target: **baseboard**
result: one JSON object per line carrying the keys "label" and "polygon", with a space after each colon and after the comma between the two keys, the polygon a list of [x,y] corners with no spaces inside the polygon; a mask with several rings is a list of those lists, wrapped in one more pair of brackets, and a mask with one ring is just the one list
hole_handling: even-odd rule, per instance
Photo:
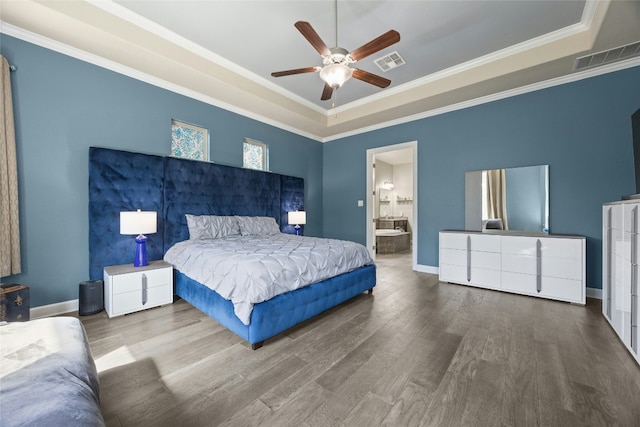
{"label": "baseboard", "polygon": [[79,308],[79,300],[77,299],[52,304],[43,306],[34,307],[30,309],[30,318],[35,319],[54,316],[68,313],[76,311],[77,312]]}
{"label": "baseboard", "polygon": [[587,298],[591,298],[603,300],[602,289],[587,287],[586,290],[586,294]]}
{"label": "baseboard", "polygon": [[437,267],[425,265],[417,264],[415,264],[413,270],[416,271],[426,273],[434,274],[438,275],[439,273],[439,268]]}
{"label": "baseboard", "polygon": [[[439,275],[439,268],[437,267],[419,264],[415,264],[413,268],[414,272],[415,271],[427,273]],[[586,290],[586,296],[589,298],[599,299],[601,300],[603,299],[602,294],[602,289],[587,287]]]}
{"label": "baseboard", "polygon": [[[36,307],[30,309],[30,318],[33,319],[48,317],[65,314],[76,311],[77,312],[79,308],[79,300],[76,299],[48,305]],[[416,264],[413,269],[415,271],[439,275],[439,268],[431,266]],[[586,297],[591,298],[602,300],[602,289],[587,287],[586,290]]]}

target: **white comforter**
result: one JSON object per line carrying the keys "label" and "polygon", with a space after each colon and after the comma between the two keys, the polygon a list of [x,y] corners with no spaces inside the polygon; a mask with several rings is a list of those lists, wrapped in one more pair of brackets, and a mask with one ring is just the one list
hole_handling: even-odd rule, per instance
{"label": "white comforter", "polygon": [[245,325],[249,324],[253,305],[268,300],[274,296],[348,272],[373,262],[366,248],[359,244],[347,241],[297,236],[282,233],[277,235],[259,236],[243,236],[237,235],[214,239],[189,240],[177,243],[166,253],[164,259],[185,275],[205,285],[233,303],[235,313]]}

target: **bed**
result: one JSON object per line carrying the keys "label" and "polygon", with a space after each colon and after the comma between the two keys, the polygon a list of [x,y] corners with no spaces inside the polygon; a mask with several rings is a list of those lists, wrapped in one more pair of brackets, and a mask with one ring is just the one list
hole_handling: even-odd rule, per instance
{"label": "bed", "polygon": [[54,317],[23,322],[7,323],[0,326],[0,425],[8,427],[13,426],[105,426],[100,411],[98,377],[83,326],[77,318],[67,317]]}
{"label": "bed", "polygon": [[[158,211],[158,233],[147,237],[148,259],[162,259],[173,246],[190,238],[187,216],[220,216],[273,218],[282,234],[294,234],[294,228],[286,222],[287,212],[304,208],[304,181],[300,178],[203,162],[91,147],[89,155],[89,207],[90,279],[100,279],[105,266],[131,263],[131,239],[119,235],[117,218],[120,211],[140,209]],[[176,269],[174,285],[176,294],[250,343],[253,349],[259,348],[264,341],[310,318],[366,291],[372,292],[376,282],[376,265],[369,261],[363,265],[278,295],[265,301],[253,304],[248,325],[237,316],[232,302],[196,279]]]}

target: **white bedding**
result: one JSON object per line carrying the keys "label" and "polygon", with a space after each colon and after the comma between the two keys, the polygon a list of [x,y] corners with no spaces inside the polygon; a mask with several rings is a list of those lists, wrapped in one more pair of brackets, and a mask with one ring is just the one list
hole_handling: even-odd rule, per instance
{"label": "white bedding", "polygon": [[353,242],[338,240],[297,236],[281,233],[276,235],[260,236],[244,236],[236,235],[215,239],[198,239],[179,242],[169,249],[165,255],[164,259],[185,275],[205,285],[233,303],[235,313],[245,325],[249,324],[253,305],[268,300],[274,296],[348,272],[373,262],[364,246]]}

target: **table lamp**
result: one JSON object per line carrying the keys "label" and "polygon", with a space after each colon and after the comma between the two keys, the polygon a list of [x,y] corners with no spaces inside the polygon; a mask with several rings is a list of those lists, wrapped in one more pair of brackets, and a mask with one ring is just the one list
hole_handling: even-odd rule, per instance
{"label": "table lamp", "polygon": [[157,229],[157,213],[154,211],[142,211],[138,209],[137,211],[130,211],[120,212],[120,234],[127,235],[137,235],[135,240],[137,244],[134,263],[134,267],[140,267],[148,265],[146,250],[146,243],[147,237],[143,234],[149,234],[156,233]]}
{"label": "table lamp", "polygon": [[296,234],[296,235],[300,235],[300,225],[302,225],[306,224],[306,212],[304,211],[290,211],[292,212],[288,212],[288,222],[290,225],[295,224]]}

